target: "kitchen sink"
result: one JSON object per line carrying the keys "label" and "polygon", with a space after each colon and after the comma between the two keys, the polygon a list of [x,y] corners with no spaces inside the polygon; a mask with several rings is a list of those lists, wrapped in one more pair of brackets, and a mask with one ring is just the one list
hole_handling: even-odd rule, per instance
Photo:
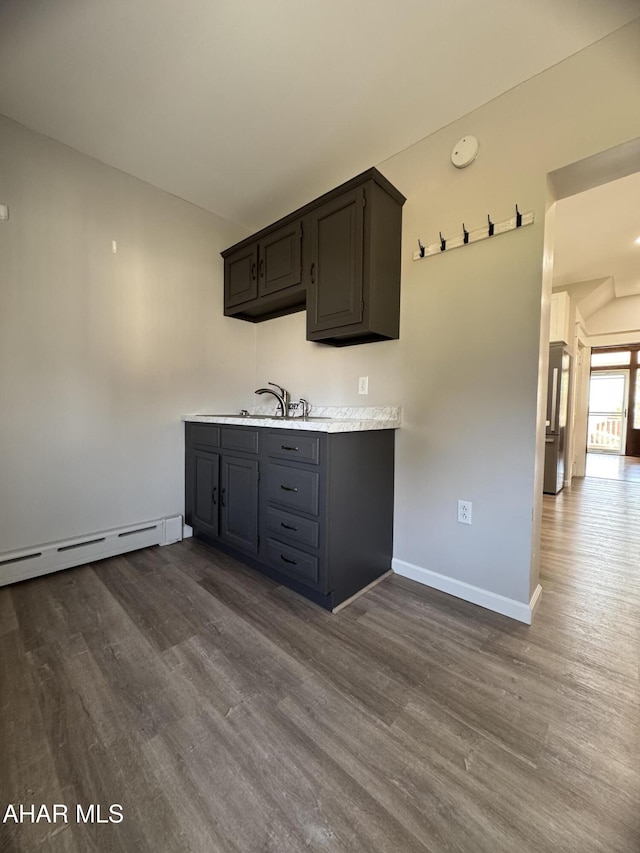
{"label": "kitchen sink", "polygon": [[237,413],[229,414],[222,414],[218,413],[208,414],[203,414],[199,413],[196,417],[229,418],[234,418],[244,420],[249,420],[253,419],[258,420],[287,421],[287,422],[300,421],[329,421],[333,419],[329,417],[299,417],[285,418],[279,416],[264,414],[241,414]]}

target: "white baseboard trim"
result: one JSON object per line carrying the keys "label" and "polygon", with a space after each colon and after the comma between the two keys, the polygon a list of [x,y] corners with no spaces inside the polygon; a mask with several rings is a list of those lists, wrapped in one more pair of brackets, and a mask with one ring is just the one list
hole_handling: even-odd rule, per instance
{"label": "white baseboard trim", "polygon": [[393,570],[397,574],[498,613],[527,624],[531,624],[534,610],[539,601],[542,588],[538,585],[529,603],[525,604],[492,592],[435,572],[395,558],[391,561]]}
{"label": "white baseboard trim", "polygon": [[93,533],[67,540],[39,545],[17,551],[0,553],[0,586],[9,584],[110,557],[153,545],[171,544],[182,538],[178,529],[177,519],[183,520],[181,516],[171,516]]}

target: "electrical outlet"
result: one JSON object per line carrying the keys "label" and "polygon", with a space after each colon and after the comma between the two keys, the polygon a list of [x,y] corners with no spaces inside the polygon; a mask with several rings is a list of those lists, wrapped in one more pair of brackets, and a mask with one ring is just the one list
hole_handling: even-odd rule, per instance
{"label": "electrical outlet", "polygon": [[361,395],[368,395],[368,376],[363,377],[359,377],[358,388],[358,393]]}
{"label": "electrical outlet", "polygon": [[472,524],[472,502],[467,500],[458,500],[458,512],[457,519],[458,523],[468,524]]}

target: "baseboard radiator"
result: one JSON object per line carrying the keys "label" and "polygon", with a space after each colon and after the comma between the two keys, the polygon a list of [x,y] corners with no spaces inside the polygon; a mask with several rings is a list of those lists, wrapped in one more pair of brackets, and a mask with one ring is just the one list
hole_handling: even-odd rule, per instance
{"label": "baseboard radiator", "polygon": [[168,545],[183,539],[183,518],[179,515],[139,523],[89,534],[71,539],[40,545],[14,552],[0,553],[0,586],[5,585],[125,553],[153,545]]}

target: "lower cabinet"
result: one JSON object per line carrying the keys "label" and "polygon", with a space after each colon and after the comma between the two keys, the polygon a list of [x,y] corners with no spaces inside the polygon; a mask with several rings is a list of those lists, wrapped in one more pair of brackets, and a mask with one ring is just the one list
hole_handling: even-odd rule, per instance
{"label": "lower cabinet", "polygon": [[220,525],[219,534],[221,540],[233,546],[256,553],[258,549],[258,461],[226,456],[222,456],[221,461]]}
{"label": "lower cabinet", "polygon": [[191,482],[189,489],[191,505],[191,519],[189,523],[197,530],[241,550],[256,553],[258,549],[258,464],[257,460],[218,454],[207,450],[194,450],[190,458]]}
{"label": "lower cabinet", "polygon": [[186,519],[198,537],[236,557],[330,610],[391,569],[392,549],[394,452],[394,430],[326,434],[293,430],[186,423]]}
{"label": "lower cabinet", "polygon": [[217,537],[219,530],[219,498],[220,494],[219,479],[219,455],[214,453],[194,451],[192,461],[192,518],[190,523],[195,527]]}

